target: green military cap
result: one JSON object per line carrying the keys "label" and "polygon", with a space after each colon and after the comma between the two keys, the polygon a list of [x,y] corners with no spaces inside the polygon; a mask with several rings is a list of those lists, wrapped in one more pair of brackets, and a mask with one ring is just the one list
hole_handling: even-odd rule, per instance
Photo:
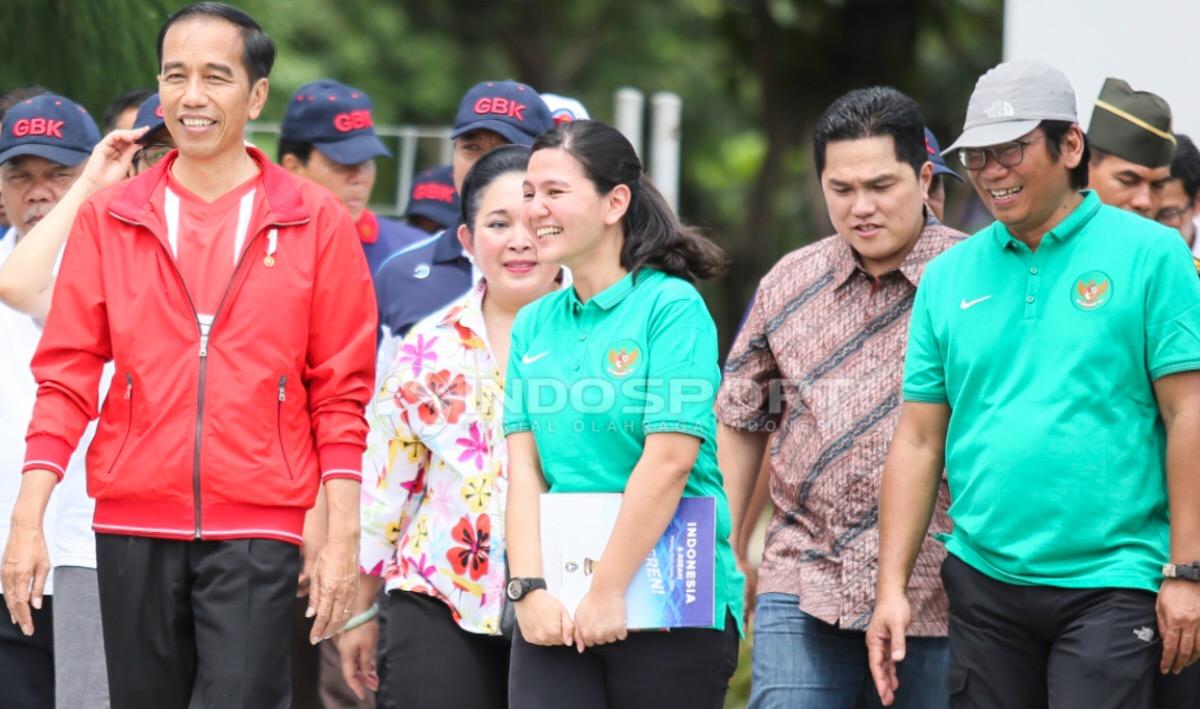
{"label": "green military cap", "polygon": [[1170,106],[1161,97],[1149,92],[1133,90],[1126,81],[1114,78],[1107,78],[1096,101],[1087,135],[1090,145],[1105,152],[1140,165],[1153,168],[1167,166],[1171,163],[1176,147],[1176,139],[1172,132],[1172,120]]}

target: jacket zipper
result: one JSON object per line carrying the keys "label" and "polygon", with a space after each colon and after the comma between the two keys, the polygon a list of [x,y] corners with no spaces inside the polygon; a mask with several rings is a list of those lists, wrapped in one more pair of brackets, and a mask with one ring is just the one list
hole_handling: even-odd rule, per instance
{"label": "jacket zipper", "polygon": [[126,382],[126,386],[123,397],[127,402],[127,427],[120,447],[109,468],[108,472],[110,476],[118,461],[128,441],[132,426],[132,406],[133,384],[132,374],[127,372],[125,376]]}
{"label": "jacket zipper", "polygon": [[287,376],[280,376],[278,388],[277,421],[277,431],[281,453],[289,479],[294,479],[290,465],[287,458],[286,448],[282,436],[282,415],[283,405],[286,400],[286,386]]}
{"label": "jacket zipper", "polygon": [[[167,250],[161,239],[151,231],[155,241],[166,255],[173,270],[187,299],[200,336],[197,413],[194,437],[193,474],[194,512],[195,516],[194,539],[201,539],[202,520],[201,515],[201,480],[200,473],[203,415],[206,391],[206,372],[209,340],[230,290],[240,272],[246,256],[265,230],[261,228],[245,245],[216,310],[206,333],[200,322],[196,308],[173,255]],[[121,221],[150,229],[143,224],[125,219],[110,211],[113,216]]]}
{"label": "jacket zipper", "polygon": [[[206,374],[208,350],[208,344],[230,291],[240,272],[248,254],[263,232],[262,229],[246,243],[219,302],[218,306],[208,327],[208,333],[204,332],[197,316],[197,325],[200,330],[201,338],[199,353],[200,360],[196,427],[194,443],[193,480],[195,507],[195,539],[201,539],[201,478],[200,471],[201,449],[201,437],[203,425],[203,414],[206,395]],[[193,314],[197,313],[193,304]],[[181,282],[183,276],[179,274]]]}

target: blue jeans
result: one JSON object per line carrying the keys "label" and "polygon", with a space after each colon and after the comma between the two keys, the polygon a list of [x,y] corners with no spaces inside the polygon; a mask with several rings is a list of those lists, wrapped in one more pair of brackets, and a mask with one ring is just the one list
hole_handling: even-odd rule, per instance
{"label": "blue jeans", "polygon": [[[750,709],[872,709],[882,707],[869,672],[864,632],[842,630],[800,611],[796,595],[767,593],[758,596],[754,626]],[[947,675],[948,651],[946,638],[911,638],[907,639],[907,657],[898,666],[899,689],[892,709],[946,709],[948,705]]]}

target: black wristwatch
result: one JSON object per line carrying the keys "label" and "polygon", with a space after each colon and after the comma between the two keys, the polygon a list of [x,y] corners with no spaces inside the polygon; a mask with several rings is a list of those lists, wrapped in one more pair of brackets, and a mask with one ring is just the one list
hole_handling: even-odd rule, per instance
{"label": "black wristwatch", "polygon": [[1192,581],[1200,581],[1200,560],[1189,564],[1174,564],[1168,563],[1163,565],[1162,570],[1162,574],[1164,578],[1173,579],[1180,579]]}
{"label": "black wristwatch", "polygon": [[544,578],[520,578],[514,577],[507,582],[506,589],[506,595],[509,600],[515,602],[522,600],[525,596],[535,590],[548,588]]}

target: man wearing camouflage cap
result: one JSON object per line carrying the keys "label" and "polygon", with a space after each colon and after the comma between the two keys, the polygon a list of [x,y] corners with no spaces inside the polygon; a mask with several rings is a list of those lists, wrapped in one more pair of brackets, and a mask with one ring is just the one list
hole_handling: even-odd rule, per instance
{"label": "man wearing camouflage cap", "polygon": [[1170,177],[1170,168],[1177,141],[1172,132],[1172,119],[1170,107],[1164,99],[1150,92],[1134,90],[1122,79],[1107,78],[1096,101],[1087,135],[1091,153],[1089,188],[1094,190],[1102,202],[1153,219],[1157,212],[1165,183]]}

